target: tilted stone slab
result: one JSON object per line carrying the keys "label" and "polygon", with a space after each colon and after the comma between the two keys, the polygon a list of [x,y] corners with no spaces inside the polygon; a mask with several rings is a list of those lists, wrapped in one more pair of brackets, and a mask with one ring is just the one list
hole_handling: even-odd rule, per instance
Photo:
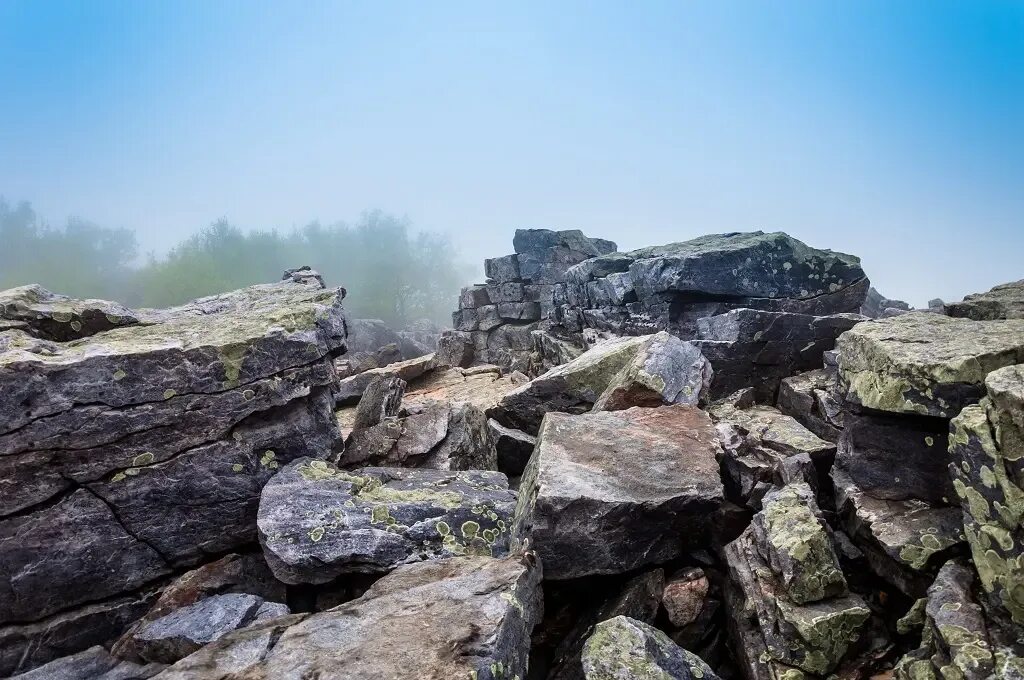
{"label": "tilted stone slab", "polygon": [[284,680],[306,680],[313,677],[364,680],[404,677],[498,680],[527,676],[531,629],[542,618],[541,565],[527,566],[517,558],[466,557],[407,565],[377,581],[362,597],[319,614],[287,617],[231,633],[155,676],[161,680],[212,680],[230,676]]}
{"label": "tilted stone slab", "polygon": [[405,563],[456,555],[501,555],[508,551],[510,526],[515,499],[502,473],[481,471],[447,472],[431,470],[391,468],[364,468],[347,473],[323,461],[302,459],[284,468],[263,490],[257,522],[266,559],[277,578],[288,583],[325,583],[344,573],[381,573]]}
{"label": "tilted stone slab", "polygon": [[698,545],[709,524],[708,518],[724,498],[716,457],[720,449],[716,433],[708,415],[695,407],[678,405],[652,409],[642,408],[577,415],[549,413],[544,420],[533,455],[522,478],[515,520],[516,539],[526,540],[542,559],[548,579],[560,579],[625,572],[647,564],[663,563],[681,555],[688,545]]}
{"label": "tilted stone slab", "polygon": [[929,415],[948,419],[957,415],[964,406],[977,402],[984,394],[984,381],[988,373],[1005,366],[1024,363],[1024,319],[993,321],[975,321],[922,312],[914,312],[896,317],[859,324],[839,337],[841,392],[849,403],[869,409],[894,413]]}
{"label": "tilted stone slab", "polygon": [[718,680],[719,676],[699,657],[678,646],[664,633],[650,625],[624,616],[619,616],[596,624],[593,635],[587,640],[583,651],[582,660],[586,680],[621,680],[625,678],[671,680]]}

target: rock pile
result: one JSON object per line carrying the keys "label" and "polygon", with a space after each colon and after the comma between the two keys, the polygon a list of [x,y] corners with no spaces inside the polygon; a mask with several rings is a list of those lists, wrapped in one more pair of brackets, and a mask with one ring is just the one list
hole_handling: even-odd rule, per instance
{"label": "rock pile", "polygon": [[402,677],[490,680],[855,680],[1024,680],[1024,334],[1019,282],[921,312],[873,294],[856,258],[807,246],[783,234],[722,234],[624,254],[577,231],[517,231],[514,255],[487,261],[489,283],[464,290],[454,330],[441,336],[435,353],[405,358],[399,346],[369,341],[354,352],[338,289],[327,289],[311,269],[289,270],[284,281],[208,298],[170,310],[128,310],[106,301],[68,299],[31,286],[0,293],[0,672],[34,679],[289,680]]}

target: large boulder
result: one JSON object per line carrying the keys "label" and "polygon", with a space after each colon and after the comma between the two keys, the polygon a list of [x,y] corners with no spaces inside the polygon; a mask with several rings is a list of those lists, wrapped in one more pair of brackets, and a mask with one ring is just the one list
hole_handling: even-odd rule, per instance
{"label": "large boulder", "polygon": [[336,378],[330,360],[346,348],[346,323],[340,290],[286,281],[213,296],[167,310],[139,310],[139,325],[119,326],[66,342],[43,340],[17,328],[0,334],[0,624],[27,625],[89,603],[90,607],[149,586],[174,570],[254,541],[259,490],[280,465],[301,456],[326,459],[340,442],[333,415]]}
{"label": "large boulder", "polygon": [[692,406],[677,405],[652,409],[641,408],[577,415],[550,413],[545,417],[534,452],[521,481],[514,530],[517,539],[526,541],[544,562],[547,577],[554,580],[624,572],[646,565],[666,562],[681,555],[686,548],[699,544],[708,526],[707,517],[721,504],[723,493],[716,457],[720,449],[716,433],[708,414]]}
{"label": "large boulder", "polygon": [[984,293],[977,293],[966,296],[962,302],[944,304],[945,313],[953,317],[961,317],[979,320],[1024,319],[1024,279],[1017,281],[999,285]]}
{"label": "large boulder", "polygon": [[999,368],[1024,362],[1024,319],[981,322],[919,312],[858,324],[839,338],[841,393],[849,403],[868,409],[899,414],[915,414],[946,418],[956,416],[964,406],[978,401],[984,394],[984,381],[987,374]]}
{"label": "large boulder", "polygon": [[433,470],[411,470],[396,468],[365,468],[349,473],[323,461],[302,459],[284,468],[263,490],[258,519],[260,538],[267,561],[277,578],[287,583],[325,583],[344,573],[382,573],[404,563],[456,555],[500,555],[507,552],[515,497],[508,489],[506,477],[498,472],[473,471],[452,473]]}
{"label": "large boulder", "polygon": [[543,615],[539,565],[529,566],[514,557],[503,559],[467,557],[404,566],[378,581],[360,598],[316,615],[285,617],[229,634],[157,675],[158,680],[218,680],[229,677],[264,678],[278,680],[306,680],[310,678],[345,678],[349,680],[372,680],[401,677],[502,679],[527,676],[531,630]]}
{"label": "large boulder", "polygon": [[624,616],[619,616],[599,623],[585,645],[582,660],[586,680],[718,680],[718,676],[702,659],[675,644],[666,634],[647,624]]}
{"label": "large boulder", "polygon": [[576,359],[553,369],[505,395],[490,415],[504,425],[533,434],[537,432],[544,414],[551,411],[582,413],[597,407],[601,410],[613,410],[637,405],[678,404],[696,405],[704,399],[711,372],[708,363],[694,346],[666,333],[659,333],[649,336],[615,338],[598,343]]}

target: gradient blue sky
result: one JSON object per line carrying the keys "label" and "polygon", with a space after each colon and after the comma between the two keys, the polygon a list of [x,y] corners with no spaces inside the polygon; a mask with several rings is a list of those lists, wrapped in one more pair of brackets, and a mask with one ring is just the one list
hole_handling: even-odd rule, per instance
{"label": "gradient blue sky", "polygon": [[195,229],[222,216],[244,227],[289,227],[313,220],[351,219],[375,206],[408,217],[419,227],[449,232],[468,262],[510,251],[515,227],[579,228],[631,248],[728,230],[785,230],[810,244],[858,254],[882,294],[923,305],[933,295],[949,300],[1024,276],[1024,2],[957,1],[563,2],[70,2],[0,0],[0,196],[28,200],[52,223],[76,214],[105,225],[134,227],[146,249],[164,250]]}

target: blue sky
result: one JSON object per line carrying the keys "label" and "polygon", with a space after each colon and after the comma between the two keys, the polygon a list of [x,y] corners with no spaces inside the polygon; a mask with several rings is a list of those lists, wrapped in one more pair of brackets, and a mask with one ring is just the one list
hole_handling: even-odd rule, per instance
{"label": "blue sky", "polygon": [[881,292],[920,305],[935,295],[949,300],[1024,276],[1024,3],[975,1],[573,2],[53,2],[0,0],[0,196],[27,200],[54,224],[76,214],[105,225],[135,227],[145,248],[162,250],[219,216],[245,227],[280,227],[353,218],[372,207],[407,216],[419,227],[448,232],[468,262],[509,252],[516,227],[577,228],[633,248],[727,230],[784,230],[815,246],[856,253]]}

